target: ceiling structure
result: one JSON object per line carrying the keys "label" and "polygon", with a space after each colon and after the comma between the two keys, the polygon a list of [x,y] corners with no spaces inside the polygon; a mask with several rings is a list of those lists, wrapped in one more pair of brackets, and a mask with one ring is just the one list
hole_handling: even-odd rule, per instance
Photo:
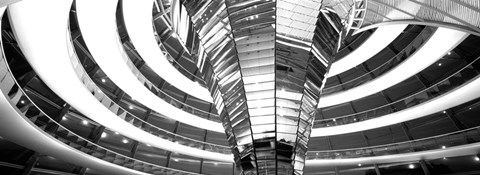
{"label": "ceiling structure", "polygon": [[[478,171],[480,145],[478,112],[480,92],[480,51],[479,46],[480,3],[476,1],[354,0],[294,1],[290,0],[204,1],[150,0],[138,2],[131,0],[94,1],[90,0],[24,0],[19,2],[2,2],[0,81],[1,88],[0,171],[10,174],[425,174],[474,173]],[[43,10],[53,6],[57,7],[47,11]]]}

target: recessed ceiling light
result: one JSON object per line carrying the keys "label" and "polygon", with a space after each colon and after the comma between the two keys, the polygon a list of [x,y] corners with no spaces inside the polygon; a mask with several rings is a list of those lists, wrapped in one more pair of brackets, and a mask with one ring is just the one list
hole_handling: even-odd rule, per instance
{"label": "recessed ceiling light", "polygon": [[408,166],[410,169],[414,169],[416,167],[412,164],[411,164]]}
{"label": "recessed ceiling light", "polygon": [[82,123],[83,125],[87,125],[89,122],[85,120],[83,120]]}

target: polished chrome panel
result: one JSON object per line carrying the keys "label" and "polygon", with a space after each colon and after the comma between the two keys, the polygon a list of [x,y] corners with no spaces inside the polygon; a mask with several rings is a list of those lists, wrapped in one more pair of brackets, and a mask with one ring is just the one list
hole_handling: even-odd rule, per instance
{"label": "polished chrome panel", "polygon": [[280,1],[258,0],[238,1],[229,0],[225,1],[186,1],[184,5],[189,13],[206,52],[208,61],[212,70],[211,74],[216,80],[206,80],[207,84],[214,95],[217,88],[221,95],[215,95],[214,99],[231,146],[238,169],[244,174],[303,174],[307,145],[311,131],[315,113],[326,73],[338,39],[338,33],[325,15],[320,13],[321,1]]}

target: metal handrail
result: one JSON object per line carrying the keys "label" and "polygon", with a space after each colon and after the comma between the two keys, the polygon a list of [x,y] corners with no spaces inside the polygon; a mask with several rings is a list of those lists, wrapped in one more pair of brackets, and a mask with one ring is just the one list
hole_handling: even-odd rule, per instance
{"label": "metal handrail", "polygon": [[[142,127],[142,125],[135,126],[141,129],[157,136],[166,136],[166,139],[177,142],[179,144],[192,147],[190,143],[199,143],[194,145],[196,145],[198,149],[204,149],[201,147],[205,147],[205,150],[210,150],[216,152],[228,154],[232,152],[228,146],[219,145],[211,143],[200,141],[170,132],[147,122],[126,110],[121,106],[117,104],[100,89],[91,78],[79,62],[76,51],[71,46],[73,43],[67,44],[70,50],[70,58],[73,66],[77,75],[82,82],[89,91],[107,108],[121,118],[126,121],[130,123],[136,123],[134,122],[129,122],[132,120],[136,120],[149,126],[147,127]],[[169,117],[159,114],[165,118]],[[69,35],[70,43],[72,41]],[[156,131],[151,130],[156,128]],[[170,137],[167,135],[171,135]]]}
{"label": "metal handrail", "polygon": [[[159,44],[159,48],[165,53],[166,57],[168,57],[167,60],[173,65],[179,66],[184,72],[194,77],[197,80],[203,83],[203,87],[205,85],[205,81],[202,77],[198,77],[198,76],[193,74],[184,67],[174,59],[173,58],[169,52],[164,48],[164,44],[160,42]],[[159,37],[158,32],[155,25],[153,23],[152,26],[154,30],[154,35],[155,37]],[[167,15],[164,13],[161,16]],[[183,72],[183,71],[178,70],[181,72]],[[187,50],[186,50],[187,52],[189,51]],[[170,25],[169,27],[171,28]],[[167,25],[169,25],[168,23]]]}
{"label": "metal handrail", "polygon": [[[347,120],[347,118],[355,118],[351,116],[357,116],[357,115],[366,113],[378,110],[379,109],[387,107],[391,108],[393,107],[392,105],[397,103],[408,99],[418,95],[434,88],[438,87],[439,85],[444,83],[454,76],[455,76],[472,65],[478,61],[479,61],[480,57],[477,57],[477,58],[468,64],[466,65],[461,69],[452,74],[441,81],[438,82],[432,85],[431,86],[420,91],[408,96],[387,104],[371,109],[364,111],[356,113],[333,118],[318,120],[315,121],[315,125],[317,125],[320,123],[329,123],[322,127],[328,127],[341,125],[346,124],[353,123],[361,121],[365,121],[364,120],[360,120],[354,119],[353,122],[352,121],[339,124],[338,121],[345,120]],[[380,116],[371,116],[373,117],[369,117],[366,120],[379,117]],[[440,94],[436,94],[437,97]]]}
{"label": "metal handrail", "polygon": [[[124,155],[108,149],[88,140],[66,128],[48,115],[39,107],[33,102],[23,89],[15,78],[4,57],[5,55],[3,48],[2,51],[0,58],[0,69],[4,69],[4,71],[0,70],[2,74],[0,77],[3,77],[0,83],[3,94],[13,103],[22,107],[15,106],[23,115],[27,115],[30,107],[34,107],[40,114],[29,117],[25,116],[35,124],[37,125],[37,128],[42,129],[42,131],[49,134],[53,137],[67,145],[89,155],[118,165],[139,171],[142,171],[131,167],[131,164],[141,165],[149,167],[150,171],[143,170],[145,172],[162,171],[164,172],[188,174],[198,174],[194,173],[170,168],[150,163],[130,157]],[[49,124],[54,124],[59,127],[56,132],[57,133],[48,132],[46,126]],[[75,142],[59,136],[62,130],[67,132],[67,137],[75,137]],[[35,122],[42,117],[48,119],[48,122],[40,121],[42,122]],[[85,146],[78,144],[78,142],[85,142]],[[13,88],[16,87],[16,92],[12,93]],[[106,158],[114,158],[110,162]],[[118,162],[123,160],[123,164]],[[1,45],[2,49],[3,45]]]}
{"label": "metal handrail", "polygon": [[[360,157],[366,157],[363,154],[368,152],[369,155],[376,156],[373,152],[392,151],[398,151],[398,149],[390,149],[393,147],[398,146],[397,148],[405,148],[399,146],[401,145],[411,146],[405,149],[410,152],[418,151],[418,149],[425,150],[442,149],[446,149],[447,146],[451,147],[461,145],[459,144],[450,144],[460,141],[468,142],[472,142],[474,138],[469,137],[468,133],[477,131],[477,133],[472,135],[477,137],[475,142],[480,142],[480,126],[471,128],[457,131],[439,135],[419,139],[400,142],[381,145],[373,146],[358,148],[340,149],[336,150],[312,151],[308,151],[307,159],[316,159],[320,157],[325,157],[325,154],[331,154],[336,155],[329,158],[337,158],[343,155],[347,156],[351,156],[347,158]],[[453,136],[455,135],[459,135],[463,136],[464,140],[445,140],[445,142],[439,143],[438,140],[444,140],[442,139]],[[432,147],[429,147],[429,149],[421,149],[426,147],[425,143],[424,145],[414,143],[428,142],[433,139]],[[366,151],[369,150],[370,152]]]}
{"label": "metal handrail", "polygon": [[[426,40],[420,40],[423,39],[427,39],[432,36],[431,35],[423,36],[423,34],[432,34],[428,32],[432,32],[430,27],[426,27],[425,29],[421,31],[417,37],[408,45],[401,50],[400,52],[395,55],[389,60],[366,73],[353,79],[347,81],[340,84],[329,87],[324,88],[322,92],[322,94],[329,94],[340,91],[341,90],[347,90],[342,87],[351,84],[356,84],[351,87],[349,87],[349,89],[357,86],[364,83],[354,82],[355,81],[370,75],[372,73],[377,71],[396,60],[395,58],[399,58],[407,49],[414,46],[416,41],[424,41],[420,44],[419,48],[420,47],[424,44]],[[392,66],[390,69],[384,70],[382,71],[387,71],[393,68]],[[330,90],[333,89],[335,88],[338,90]],[[340,89],[336,88],[341,87]]]}

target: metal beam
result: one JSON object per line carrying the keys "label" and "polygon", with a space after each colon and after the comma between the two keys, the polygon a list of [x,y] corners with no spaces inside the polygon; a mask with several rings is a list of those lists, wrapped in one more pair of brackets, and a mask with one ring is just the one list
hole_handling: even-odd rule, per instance
{"label": "metal beam", "polygon": [[457,129],[458,130],[463,130],[468,128],[459,120],[455,117],[455,114],[453,110],[452,110],[446,109],[448,110],[445,110],[444,114],[452,121]]}
{"label": "metal beam", "polygon": [[376,175],[381,175],[381,174],[378,164],[374,164],[374,168],[376,173]]}
{"label": "metal beam", "polygon": [[20,79],[19,82],[18,82],[21,87],[22,88],[23,88],[29,84],[36,76],[37,75],[35,71],[33,70],[32,70],[28,72],[23,75],[18,79]]}
{"label": "metal beam", "polygon": [[38,152],[34,152],[29,158],[26,162],[25,165],[24,169],[22,171],[21,175],[30,175],[31,172],[33,168],[37,163],[39,158],[39,154]]}
{"label": "metal beam", "polygon": [[418,74],[417,75],[416,73],[415,78],[420,81],[424,88],[429,88],[427,87],[431,84],[430,83],[427,79],[422,76]]}
{"label": "metal beam", "polygon": [[409,129],[407,125],[406,126],[405,122],[403,122],[399,125],[401,125],[405,135],[406,135],[409,140],[414,140],[409,131]]}
{"label": "metal beam", "polygon": [[[384,90],[380,91],[380,93],[385,100],[390,104],[394,102],[393,101],[389,96],[387,96]],[[398,111],[397,110],[393,105],[389,105],[389,106],[392,110],[394,112]]]}
{"label": "metal beam", "polygon": [[98,127],[92,131],[89,137],[91,138],[94,143],[98,143],[100,141],[101,137],[101,136],[103,133],[105,129],[105,127],[104,126],[100,126]]}
{"label": "metal beam", "polygon": [[138,149],[139,142],[135,140],[133,143],[133,146],[130,152],[130,157],[134,158],[136,153],[137,153]]}
{"label": "metal beam", "polygon": [[[63,118],[69,111],[71,107],[69,104],[65,103],[62,108],[53,119],[55,121],[58,123],[60,123]],[[59,125],[53,123],[49,123],[46,128],[46,130],[51,132],[55,133],[59,127]]]}
{"label": "metal beam", "polygon": [[114,92],[116,96],[116,99],[115,97],[114,102],[118,104],[123,98],[125,96],[125,92],[119,88],[117,88],[116,92]]}
{"label": "metal beam", "polygon": [[78,175],[85,175],[88,168],[82,167],[81,168],[78,173]]}
{"label": "metal beam", "polygon": [[368,67],[364,61],[362,64],[361,62],[361,65],[368,73],[372,79],[375,79],[376,77],[376,75],[372,73],[372,72]]}
{"label": "metal beam", "polygon": [[423,171],[425,175],[430,175],[428,168],[424,160],[419,160],[419,162]]}
{"label": "metal beam", "polygon": [[[166,163],[165,167],[169,167],[170,163],[171,156],[172,152],[168,152],[167,154]],[[176,120],[175,125],[173,132],[175,134],[177,133],[179,125],[179,122],[177,121]]]}
{"label": "metal beam", "polygon": [[[199,173],[202,174],[203,172],[203,166],[204,160],[202,157],[200,160],[200,168]],[[204,130],[205,134],[204,133],[203,141],[206,142],[207,138],[207,132],[208,134],[207,130]],[[202,147],[203,150],[205,150],[205,143]]]}

